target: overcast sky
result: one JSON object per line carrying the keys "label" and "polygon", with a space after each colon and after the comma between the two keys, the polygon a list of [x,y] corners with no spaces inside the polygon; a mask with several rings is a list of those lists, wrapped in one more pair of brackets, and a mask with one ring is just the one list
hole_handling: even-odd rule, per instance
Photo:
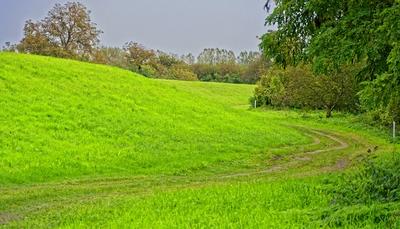
{"label": "overcast sky", "polygon": [[[101,37],[101,43],[108,46],[121,46],[128,41],[135,41],[143,44],[149,48],[180,54],[191,52],[197,54],[204,48],[216,47],[230,49],[236,52],[243,50],[258,50],[258,36],[266,32],[268,28],[264,26],[264,20],[266,16],[266,12],[263,8],[266,0],[80,0],[92,11],[91,15],[92,19],[104,33]],[[68,2],[61,0],[0,0],[0,47],[7,41],[16,42],[21,41],[24,22],[29,19],[38,20],[43,18],[55,3],[63,3]]]}

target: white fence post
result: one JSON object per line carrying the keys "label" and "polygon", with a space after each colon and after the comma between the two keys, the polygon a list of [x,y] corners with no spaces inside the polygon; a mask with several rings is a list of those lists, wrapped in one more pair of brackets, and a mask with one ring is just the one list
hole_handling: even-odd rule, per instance
{"label": "white fence post", "polygon": [[393,138],[395,141],[396,137],[396,123],[397,122],[393,121]]}
{"label": "white fence post", "polygon": [[254,103],[254,108],[257,108],[257,100],[255,100]]}

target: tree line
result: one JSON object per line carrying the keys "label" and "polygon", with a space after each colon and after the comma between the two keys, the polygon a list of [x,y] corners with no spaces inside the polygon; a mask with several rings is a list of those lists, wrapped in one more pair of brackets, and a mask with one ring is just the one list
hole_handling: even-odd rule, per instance
{"label": "tree line", "polygon": [[3,50],[73,59],[115,66],[137,72],[147,77],[184,80],[195,80],[238,83],[255,83],[261,75],[265,74],[270,66],[270,62],[258,52],[249,52],[245,51],[236,56],[234,52],[226,49],[210,48],[205,49],[196,57],[192,54],[179,56],[158,50],[149,49],[134,41],[127,42],[123,47],[101,47],[99,37],[103,32],[97,28],[96,24],[91,21],[90,12],[83,4],[76,2],[69,2],[63,5],[57,4],[50,10],[45,18],[37,22],[29,20],[24,24],[24,36],[20,43],[13,45],[7,43]]}
{"label": "tree line", "polygon": [[266,8],[272,10],[266,20],[266,24],[273,25],[278,29],[269,32],[262,36],[261,48],[264,56],[273,60],[273,69],[260,80],[253,99],[259,100],[260,104],[280,107],[284,106],[304,108],[311,108],[326,109],[327,118],[331,116],[333,110],[353,111],[366,113],[371,120],[389,125],[393,121],[400,122],[400,0],[329,0],[321,1],[275,0],[275,8],[269,8],[271,2],[267,2]]}
{"label": "tree line", "polygon": [[240,83],[255,83],[269,69],[271,62],[266,60],[260,53],[243,51],[237,57],[234,52],[225,49],[213,48],[204,49],[197,58],[191,53],[180,56],[157,50],[148,49],[139,43],[132,42],[128,42],[121,48],[100,47],[95,51],[92,62],[116,66],[134,71],[151,78],[159,78],[183,80],[195,80],[219,82]]}
{"label": "tree line", "polygon": [[259,105],[313,109],[324,109],[328,118],[334,110],[348,111],[369,114],[370,119],[377,122],[388,124],[394,121],[400,122],[400,19],[400,0],[365,0],[357,1],[333,0],[321,1],[275,0],[275,7],[270,9],[268,1],[266,9],[272,10],[266,20],[266,24],[274,25],[277,29],[266,33],[261,37],[260,52],[241,52],[238,56],[231,50],[212,48],[205,49],[196,57],[191,53],[180,56],[147,48],[137,42],[128,42],[122,47],[101,47],[99,37],[102,32],[91,20],[89,11],[82,3],[70,2],[63,5],[57,4],[50,10],[45,18],[39,21],[28,20],[24,27],[24,37],[18,44],[12,45],[7,43],[4,50],[74,59],[115,66],[130,70],[154,78],[212,81],[238,83],[258,83],[253,100],[257,100]]}

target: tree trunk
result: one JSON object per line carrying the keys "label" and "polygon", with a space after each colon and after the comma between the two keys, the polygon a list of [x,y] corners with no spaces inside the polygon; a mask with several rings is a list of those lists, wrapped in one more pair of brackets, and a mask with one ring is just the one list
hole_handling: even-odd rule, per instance
{"label": "tree trunk", "polygon": [[333,107],[332,106],[330,107],[328,106],[326,110],[326,118],[331,118],[332,116]]}

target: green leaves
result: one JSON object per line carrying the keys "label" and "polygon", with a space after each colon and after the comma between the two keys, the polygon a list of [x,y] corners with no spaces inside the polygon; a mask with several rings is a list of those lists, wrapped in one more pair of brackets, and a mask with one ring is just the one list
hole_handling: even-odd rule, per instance
{"label": "green leaves", "polygon": [[341,0],[337,1],[329,0],[325,1],[319,0],[281,0],[276,2],[277,6],[271,15],[267,17],[266,21],[277,26],[278,30],[264,35],[260,46],[266,56],[273,58],[275,63],[284,67],[304,63],[312,64],[314,72],[331,76],[340,71],[345,66],[353,66],[355,70],[353,77],[357,79],[365,88],[360,94],[364,103],[366,110],[377,109],[386,106],[393,97],[397,96],[396,92],[400,90],[400,53],[399,49],[400,33],[400,5],[398,0],[370,1]]}

